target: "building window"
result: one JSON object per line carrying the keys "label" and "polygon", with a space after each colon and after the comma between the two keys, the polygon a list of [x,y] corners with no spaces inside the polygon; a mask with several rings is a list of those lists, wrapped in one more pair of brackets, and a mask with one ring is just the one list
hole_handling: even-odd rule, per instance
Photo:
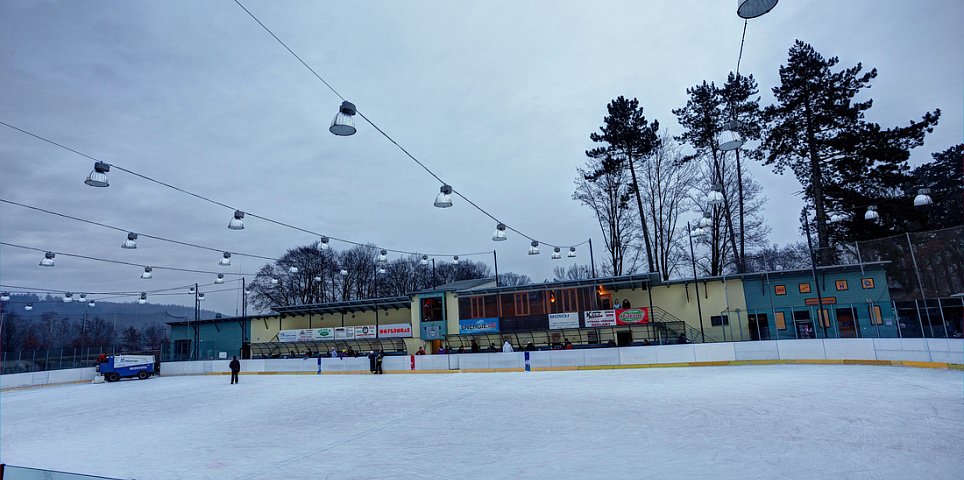
{"label": "building window", "polygon": [[431,298],[423,298],[421,302],[421,321],[425,322],[434,321],[440,321],[444,320],[443,307],[443,299],[439,297],[433,297]]}
{"label": "building window", "polygon": [[844,291],[848,290],[848,284],[847,280],[836,280],[835,282],[836,290],[839,291]]}
{"label": "building window", "polygon": [[873,278],[862,278],[861,280],[861,284],[863,289],[874,289],[875,287],[875,282]]}
{"label": "building window", "polygon": [[775,295],[780,296],[786,295],[786,286],[784,285],[775,285],[774,288]]}
{"label": "building window", "polygon": [[725,315],[721,316],[711,316],[710,318],[711,322],[711,326],[721,326],[728,325],[728,316]]}
{"label": "building window", "polygon": [[801,283],[798,285],[799,293],[803,294],[810,293],[811,291],[811,287],[809,283]]}
{"label": "building window", "polygon": [[530,310],[529,299],[529,294],[524,292],[522,293],[514,293],[513,298],[514,315],[517,316],[529,315]]}

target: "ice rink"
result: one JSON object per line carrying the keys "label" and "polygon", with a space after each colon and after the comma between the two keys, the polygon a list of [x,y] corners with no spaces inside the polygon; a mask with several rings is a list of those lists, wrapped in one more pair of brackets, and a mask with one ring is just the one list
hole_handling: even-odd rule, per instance
{"label": "ice rink", "polygon": [[156,479],[481,478],[682,478],[851,479],[964,478],[964,385],[959,371],[870,366],[771,365],[767,366],[682,368],[529,373],[368,375],[248,375],[232,386],[227,376],[164,377],[113,384],[85,384],[7,392],[0,395],[0,461],[10,464],[142,480]]}

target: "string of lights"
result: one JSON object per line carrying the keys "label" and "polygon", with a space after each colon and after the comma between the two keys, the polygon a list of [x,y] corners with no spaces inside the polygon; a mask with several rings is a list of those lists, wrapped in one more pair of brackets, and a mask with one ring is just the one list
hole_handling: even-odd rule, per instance
{"label": "string of lights", "polygon": [[[439,197],[449,197],[440,202],[438,197],[434,205],[443,208],[450,207],[451,203],[449,195],[453,193],[487,217],[496,222],[497,226],[505,227],[497,230],[510,230],[532,242],[558,248],[579,246],[587,242],[569,245],[557,245],[541,241],[505,223],[470,199],[464,194],[453,188],[437,174],[395,140],[350,102],[306,62],[257,17],[238,0],[234,0],[237,5],[329,89],[343,101],[342,105],[330,129],[335,135],[349,135],[354,134],[356,130],[349,117],[357,114],[403,153],[442,185]],[[493,240],[503,240],[504,236],[500,238],[494,235]],[[342,125],[339,120],[347,122]]]}

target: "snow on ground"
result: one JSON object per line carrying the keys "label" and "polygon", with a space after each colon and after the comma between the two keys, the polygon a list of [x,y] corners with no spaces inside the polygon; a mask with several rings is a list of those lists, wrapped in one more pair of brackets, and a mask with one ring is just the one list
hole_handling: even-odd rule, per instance
{"label": "snow on ground", "polygon": [[847,479],[964,478],[964,386],[961,372],[873,366],[774,365],[756,366],[560,372],[423,375],[242,375],[240,385],[229,385],[228,376],[165,377],[112,384],[87,384],[8,392],[0,395],[0,460],[9,464],[135,479],[394,478],[686,478]]}

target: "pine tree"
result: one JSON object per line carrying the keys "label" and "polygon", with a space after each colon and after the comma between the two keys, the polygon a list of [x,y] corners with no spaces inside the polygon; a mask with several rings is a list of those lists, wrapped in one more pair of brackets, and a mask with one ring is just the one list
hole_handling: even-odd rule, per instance
{"label": "pine tree", "polygon": [[[873,100],[855,101],[855,97],[878,75],[876,69],[864,72],[861,64],[845,69],[833,69],[840,62],[837,57],[825,58],[806,43],[797,40],[789,51],[787,64],[780,67],[781,85],[772,89],[778,103],[766,108],[763,116],[766,126],[762,148],[766,151],[765,165],[771,165],[778,174],[790,167],[804,188],[805,197],[814,209],[820,262],[827,265],[835,261],[831,242],[855,240],[851,235],[857,231],[876,233],[871,226],[854,228],[865,208],[881,198],[892,197],[895,190],[907,180],[909,149],[922,145],[925,134],[931,132],[940,115],[940,110],[926,113],[921,120],[904,127],[885,129],[864,119],[865,112],[872,107]],[[830,213],[848,213],[850,228],[829,228]]]}

